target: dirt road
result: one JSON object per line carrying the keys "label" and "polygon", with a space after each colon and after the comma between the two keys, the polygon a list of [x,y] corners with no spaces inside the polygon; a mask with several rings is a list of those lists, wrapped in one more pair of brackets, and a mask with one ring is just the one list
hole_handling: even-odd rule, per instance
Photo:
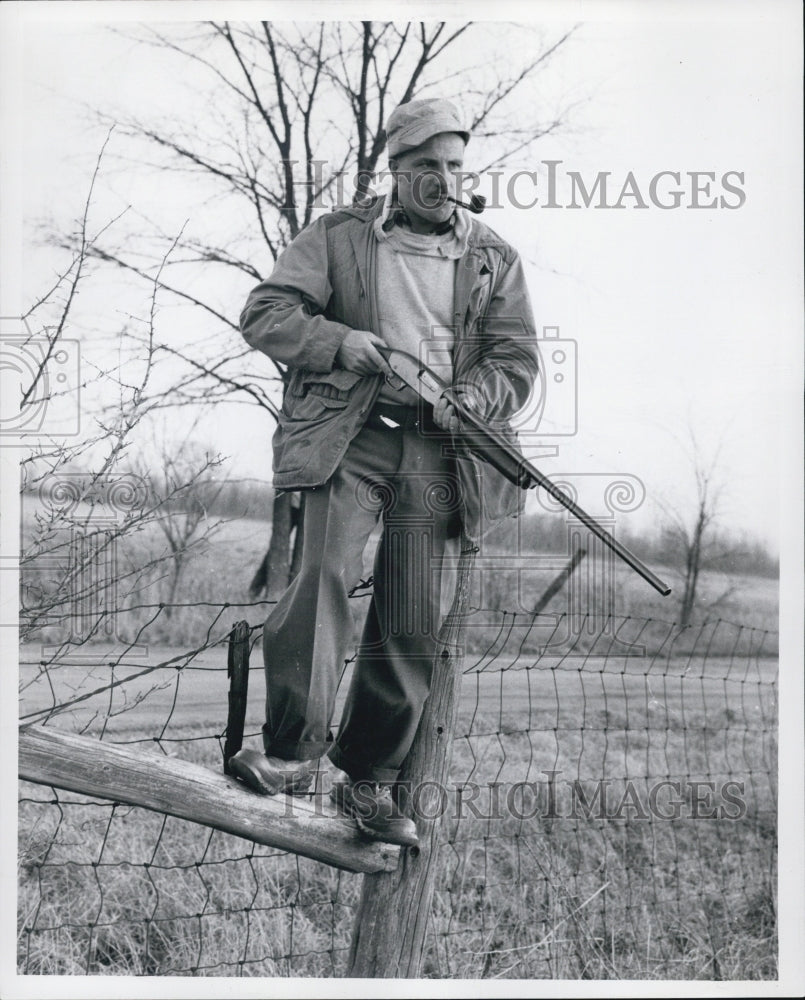
{"label": "dirt road", "polygon": [[[726,658],[713,657],[693,668],[683,660],[660,664],[637,658],[613,662],[525,657],[514,662],[499,659],[487,665],[468,654],[461,692],[461,714],[466,722],[483,715],[504,729],[508,720],[528,718],[529,728],[601,723],[630,728],[661,714],[667,725],[683,725],[687,714],[720,728],[731,718],[743,719],[747,725],[774,717],[776,659],[731,663]],[[22,650],[20,669],[20,721],[44,721],[46,710],[69,701],[74,705],[59,717],[58,728],[99,733],[103,728],[106,739],[138,733],[154,737],[177,735],[188,730],[203,730],[207,736],[225,731],[228,684],[225,648],[206,650],[188,664],[176,663],[177,651],[166,647],[148,649],[147,654],[112,668],[99,652],[100,663],[65,664],[43,673],[34,658],[35,650]],[[252,655],[246,732],[259,733],[264,711],[265,679],[259,649]],[[347,684],[343,683],[336,706],[337,720]]]}

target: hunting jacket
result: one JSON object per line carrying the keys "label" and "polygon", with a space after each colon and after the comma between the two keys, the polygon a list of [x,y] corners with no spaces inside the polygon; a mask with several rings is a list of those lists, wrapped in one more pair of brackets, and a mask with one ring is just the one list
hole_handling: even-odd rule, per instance
{"label": "hunting jacket", "polygon": [[[352,328],[377,332],[375,219],[382,211],[382,198],[371,204],[346,208],[321,217],[304,229],[280,256],[272,273],[251,292],[239,320],[245,341],[288,369],[282,406],[273,441],[274,486],[280,490],[295,490],[319,486],[329,480],[371,409],[382,385],[383,375],[364,376],[336,366],[336,356],[343,339]],[[482,391],[486,419],[516,443],[507,420],[528,402],[537,373],[536,331],[521,262],[515,250],[483,223],[473,217],[466,253],[457,261],[454,298],[453,384],[469,383]],[[522,510],[522,491],[458,445],[455,450],[463,526],[469,538],[478,539],[496,520]]]}

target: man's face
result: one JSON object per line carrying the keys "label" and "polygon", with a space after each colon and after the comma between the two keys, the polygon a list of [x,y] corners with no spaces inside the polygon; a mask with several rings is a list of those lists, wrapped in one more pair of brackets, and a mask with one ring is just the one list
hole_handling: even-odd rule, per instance
{"label": "man's face", "polygon": [[465,143],[457,133],[438,133],[415,149],[398,155],[392,165],[397,181],[397,200],[408,215],[414,232],[426,232],[449,219],[455,208],[454,204],[446,199],[447,195],[456,197],[457,173],[461,171],[463,164]]}

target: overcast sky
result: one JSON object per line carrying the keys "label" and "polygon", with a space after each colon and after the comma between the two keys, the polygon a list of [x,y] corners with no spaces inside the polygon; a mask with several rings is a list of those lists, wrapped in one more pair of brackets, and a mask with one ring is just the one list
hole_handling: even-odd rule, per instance
{"label": "overcast sky", "polygon": [[[544,140],[531,154],[538,185],[521,177],[515,192],[523,203],[540,197],[538,207],[490,209],[483,217],[522,252],[539,327],[558,327],[569,357],[579,357],[575,394],[567,381],[548,398],[544,425],[567,425],[569,408],[578,405],[577,434],[552,438],[560,453],[540,461],[544,471],[636,475],[650,496],[685,507],[692,495],[688,427],[694,427],[704,456],[721,446],[725,524],[754,533],[778,549],[781,491],[800,488],[792,435],[798,426],[801,371],[801,172],[799,123],[801,60],[792,4],[599,3],[533,5],[511,12],[561,26],[571,13],[582,25],[552,72],[551,86],[583,101],[573,115],[574,132]],[[42,288],[55,264],[52,255],[35,247],[34,222],[45,216],[69,222],[79,214],[102,133],[87,123],[84,106],[189,116],[196,111],[173,62],[107,29],[120,16],[204,17],[203,6],[122,4],[104,14],[105,5],[29,4],[21,53],[19,146],[7,159],[23,172],[23,283],[19,301],[7,283],[3,313],[13,313]],[[270,479],[270,425],[241,406],[223,406],[195,432],[229,456],[233,470]],[[170,230],[201,209],[184,182],[158,184],[133,166],[104,180],[100,208],[129,202]],[[557,160],[557,202],[571,203],[570,173],[575,171],[589,189],[600,172],[608,172],[608,203],[615,203],[631,170],[635,182],[621,209],[544,207],[548,160]],[[126,299],[113,281],[87,294],[100,326]],[[668,205],[673,189],[682,191],[680,208],[663,209],[650,200],[651,179],[665,170],[680,173],[679,187],[666,175],[657,182],[655,199]],[[716,174],[709,193],[694,194],[693,171]],[[230,314],[238,314],[247,286],[233,287]],[[471,142],[466,166],[479,166]],[[642,517],[656,518],[656,506],[647,503]],[[478,190],[493,193],[488,175]],[[239,4],[231,4],[225,14],[236,18]],[[268,269],[267,255],[255,265]]]}

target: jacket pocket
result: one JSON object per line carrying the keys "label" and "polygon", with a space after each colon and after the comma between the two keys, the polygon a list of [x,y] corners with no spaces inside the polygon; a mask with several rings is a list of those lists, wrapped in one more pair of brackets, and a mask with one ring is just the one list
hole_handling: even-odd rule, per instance
{"label": "jacket pocket", "polygon": [[313,396],[327,405],[338,407],[346,405],[350,398],[355,385],[363,377],[361,374],[343,369],[335,369],[330,372],[312,372],[301,370],[296,373],[292,379],[289,388],[289,394],[297,399],[302,399],[308,396]]}

